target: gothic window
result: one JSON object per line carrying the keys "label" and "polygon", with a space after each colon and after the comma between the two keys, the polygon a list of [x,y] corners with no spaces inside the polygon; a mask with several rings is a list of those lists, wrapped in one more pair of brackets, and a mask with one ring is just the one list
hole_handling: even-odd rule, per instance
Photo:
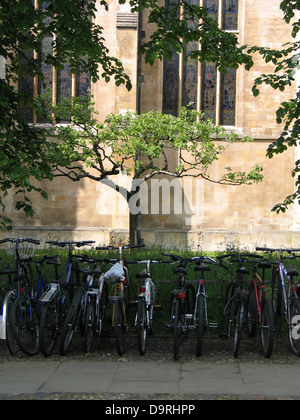
{"label": "gothic window", "polygon": [[[19,92],[23,94],[26,97],[33,99],[44,93],[49,92],[52,101],[52,105],[56,105],[62,98],[70,99],[76,96],[87,96],[90,90],[91,84],[91,79],[89,74],[78,71],[77,74],[72,74],[68,65],[66,64],[62,70],[57,70],[50,64],[48,64],[43,61],[41,65],[41,70],[44,77],[43,83],[36,78],[28,76],[20,76],[19,81]],[[42,45],[42,51],[31,51],[28,57],[38,59],[41,53],[44,57],[53,54],[53,46],[52,48],[53,39],[50,35],[44,38]],[[26,121],[30,123],[41,123],[46,122],[46,119],[42,117],[37,117],[29,105],[23,105],[22,110]],[[46,1],[32,0],[34,7],[39,9],[42,12],[49,2]],[[64,122],[70,122],[69,118]]]}
{"label": "gothic window", "polygon": [[[181,107],[193,103],[193,108],[203,112],[207,118],[212,119],[217,125],[234,126],[235,122],[236,98],[236,70],[230,70],[226,75],[222,74],[218,71],[213,63],[200,63],[196,60],[188,59],[189,52],[198,48],[198,46],[191,43],[186,46],[184,53],[180,55],[174,54],[172,60],[165,60],[164,64],[163,113],[170,113],[177,116]],[[210,17],[218,21],[220,27],[228,32],[238,33],[238,0],[188,0],[193,4],[197,4],[207,8]]]}

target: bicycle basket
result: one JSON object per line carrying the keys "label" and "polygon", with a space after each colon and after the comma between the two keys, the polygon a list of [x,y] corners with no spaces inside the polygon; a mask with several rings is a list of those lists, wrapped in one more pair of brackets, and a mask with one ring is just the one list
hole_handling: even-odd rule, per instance
{"label": "bicycle basket", "polygon": [[[21,259],[26,260],[24,259],[28,259],[33,256],[37,248],[37,245],[35,244],[30,243],[20,242],[18,246],[19,255]],[[7,254],[16,257],[16,243],[14,242],[6,242],[6,250]]]}
{"label": "bicycle basket", "polygon": [[105,279],[109,281],[123,280],[124,278],[124,271],[120,263],[116,263],[106,274],[105,272]]}

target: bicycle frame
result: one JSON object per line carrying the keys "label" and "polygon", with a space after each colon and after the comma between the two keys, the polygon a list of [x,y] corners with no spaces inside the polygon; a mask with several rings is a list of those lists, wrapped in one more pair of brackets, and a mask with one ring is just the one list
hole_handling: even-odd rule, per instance
{"label": "bicycle frame", "polygon": [[[273,270],[273,279],[278,272],[279,274],[281,286],[284,302],[284,311],[285,317],[289,327],[291,327],[292,323],[290,307],[291,297],[294,296],[298,297],[296,292],[297,288],[294,285],[293,276],[290,276],[284,265],[283,260],[286,259],[294,259],[297,257],[293,254],[296,252],[300,252],[300,249],[287,249],[267,248],[263,248],[257,247],[256,250],[258,251],[275,252],[279,252],[280,256],[277,269]],[[292,256],[286,257],[283,256],[284,251],[289,254],[292,254]],[[285,279],[287,279],[288,285],[288,294],[286,288],[286,283]]]}
{"label": "bicycle frame", "polygon": [[[286,320],[289,326],[293,325],[292,324],[292,321],[291,316],[290,307],[289,303],[293,295],[296,295],[296,288],[294,285],[293,278],[289,276],[287,271],[283,263],[283,261],[279,261],[279,266],[277,270],[274,270],[274,273],[279,273],[280,277],[282,290],[283,294],[284,304],[284,312]],[[288,283],[288,294],[286,288],[286,283],[285,278],[287,279]]]}
{"label": "bicycle frame", "polygon": [[[196,267],[195,271],[200,271],[200,277],[197,281],[196,301],[194,313],[194,325],[195,327],[197,323],[198,313],[198,301],[199,296],[203,295],[204,299],[204,317],[205,325],[207,328],[210,324],[209,325],[208,314],[207,299],[206,284],[206,280],[204,274],[204,270],[201,270],[201,266],[197,269]],[[205,263],[219,265],[219,263],[213,259],[209,257],[196,257],[191,259],[191,262],[200,262],[203,264]],[[212,327],[217,327],[214,322],[211,326]]]}
{"label": "bicycle frame", "polygon": [[[91,276],[92,277],[90,286],[92,287],[86,292],[84,300],[84,314],[85,316],[87,306],[90,300],[94,298],[95,298],[96,302],[96,321],[98,327],[100,315],[100,308],[99,304],[102,297],[105,281],[104,273],[103,275],[102,273],[99,279],[99,287],[97,288],[93,288],[92,285],[94,278]],[[101,327],[99,324],[99,329],[97,329],[97,332],[101,333]]]}
{"label": "bicycle frame", "polygon": [[[258,311],[259,321],[260,326],[262,322],[262,309],[261,304],[263,296],[267,296],[268,297],[267,291],[267,287],[263,280],[262,280],[258,274],[255,268],[253,275],[253,282],[255,294],[257,311]],[[259,289],[258,284],[259,283],[261,287]]]}
{"label": "bicycle frame", "polygon": [[198,280],[197,281],[198,285],[196,293],[196,301],[194,313],[194,325],[195,327],[197,323],[198,313],[198,300],[199,296],[203,295],[204,297],[204,309],[205,325],[207,328],[208,324],[208,318],[207,301],[206,286],[206,282],[205,278],[201,276],[202,277]]}

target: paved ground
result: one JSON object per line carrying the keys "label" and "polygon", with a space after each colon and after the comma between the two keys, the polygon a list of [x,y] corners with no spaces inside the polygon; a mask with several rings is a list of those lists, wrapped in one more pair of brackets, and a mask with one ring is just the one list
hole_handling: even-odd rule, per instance
{"label": "paved ground", "polygon": [[57,362],[40,362],[27,360],[22,362],[2,362],[0,366],[1,381],[0,386],[0,393],[2,397],[17,398],[45,398],[49,396],[53,398],[60,398],[62,393],[67,398],[129,399],[130,396],[137,399],[151,398],[156,399],[178,399],[182,398],[189,399],[220,397],[237,398],[300,398],[299,379],[299,366],[291,365],[277,365],[257,364],[241,362],[216,363],[188,362],[177,363],[169,362],[146,362],[142,361],[120,362],[65,361]]}
{"label": "paved ground", "polygon": [[291,354],[286,340],[277,340],[273,358],[267,361],[259,352],[259,341],[244,339],[239,359],[232,358],[232,340],[207,339],[203,357],[199,360],[194,356],[195,340],[191,339],[187,340],[182,347],[182,356],[179,362],[172,361],[172,340],[152,338],[149,342],[148,354],[144,357],[139,356],[135,341],[132,337],[128,342],[126,353],[121,357],[117,356],[111,339],[99,344],[88,354],[83,354],[80,342],[75,343],[71,352],[65,357],[59,356],[57,352],[47,360],[41,354],[30,359],[20,352],[14,358],[9,355],[4,343],[0,342],[0,399],[31,399],[130,400],[186,400],[219,399],[300,399],[300,360]]}

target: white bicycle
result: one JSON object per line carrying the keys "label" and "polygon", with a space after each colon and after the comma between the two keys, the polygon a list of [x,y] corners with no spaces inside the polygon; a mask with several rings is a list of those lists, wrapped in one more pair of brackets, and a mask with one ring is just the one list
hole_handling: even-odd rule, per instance
{"label": "white bicycle", "polygon": [[135,321],[135,326],[137,334],[138,348],[141,355],[145,355],[146,351],[146,344],[148,335],[154,335],[154,311],[162,309],[160,305],[156,305],[156,288],[151,275],[150,268],[151,264],[169,263],[169,261],[155,260],[146,260],[142,261],[134,261],[133,264],[146,264],[146,269],[135,276],[140,281],[139,286],[139,293],[137,301],[137,311]]}

